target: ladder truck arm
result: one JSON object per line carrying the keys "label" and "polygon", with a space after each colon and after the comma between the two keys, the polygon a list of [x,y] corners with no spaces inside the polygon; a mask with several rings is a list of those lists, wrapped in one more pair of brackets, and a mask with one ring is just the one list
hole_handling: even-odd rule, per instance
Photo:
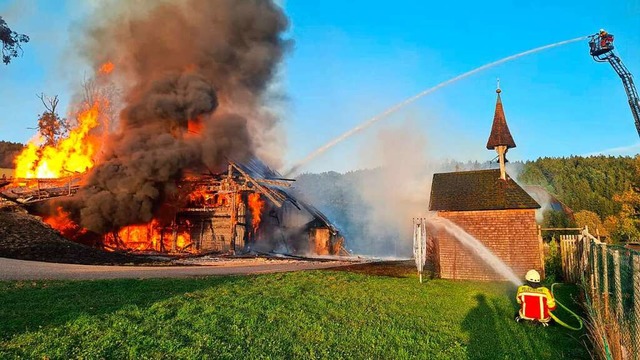
{"label": "ladder truck arm", "polygon": [[617,55],[613,53],[613,35],[601,29],[600,32],[591,36],[589,43],[591,51],[590,52],[595,61],[600,62],[609,62],[618,75],[621,79],[627,95],[630,108],[634,119],[637,132],[640,137],[640,98],[634,83],[632,75]]}

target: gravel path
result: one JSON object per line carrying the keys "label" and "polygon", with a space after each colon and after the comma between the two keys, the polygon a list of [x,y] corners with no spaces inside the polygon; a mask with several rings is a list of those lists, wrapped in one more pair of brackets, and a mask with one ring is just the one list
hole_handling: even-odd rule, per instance
{"label": "gravel path", "polygon": [[0,258],[0,280],[83,280],[129,278],[172,278],[217,275],[236,275],[283,272],[329,268],[350,265],[354,262],[336,261],[325,262],[315,261],[280,260],[267,261],[259,259],[248,261],[244,259],[237,261],[225,261],[218,264],[195,266],[120,266],[86,265],[51,263]]}

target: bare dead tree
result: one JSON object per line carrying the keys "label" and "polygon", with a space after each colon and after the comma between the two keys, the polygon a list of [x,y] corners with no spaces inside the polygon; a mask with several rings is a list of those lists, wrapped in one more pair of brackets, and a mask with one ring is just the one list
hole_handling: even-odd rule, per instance
{"label": "bare dead tree", "polygon": [[93,104],[96,100],[99,94],[99,89],[94,78],[85,75],[82,82],[83,94],[83,99],[84,103],[89,104]]}
{"label": "bare dead tree", "polygon": [[119,90],[114,83],[103,78],[89,77],[85,76],[82,83],[83,93],[83,101],[85,104],[92,105],[98,102],[100,105],[101,109],[100,113],[102,117],[101,122],[102,130],[105,135],[111,132],[117,118],[117,104],[121,95]]}

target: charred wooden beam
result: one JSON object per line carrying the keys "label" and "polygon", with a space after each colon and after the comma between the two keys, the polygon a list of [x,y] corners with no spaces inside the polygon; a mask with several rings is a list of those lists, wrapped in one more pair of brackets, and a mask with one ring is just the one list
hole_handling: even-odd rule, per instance
{"label": "charred wooden beam", "polygon": [[248,174],[238,166],[234,163],[230,163],[230,165],[243,175],[247,180],[257,188],[259,192],[266,196],[272,203],[278,207],[282,207],[283,204],[286,199],[285,197],[272,191],[264,186],[260,185],[258,181],[254,179]]}
{"label": "charred wooden beam", "polygon": [[270,185],[286,187],[290,187],[291,183],[286,181],[290,181],[292,182],[296,180],[283,180],[263,179],[255,179],[260,183],[262,183]]}

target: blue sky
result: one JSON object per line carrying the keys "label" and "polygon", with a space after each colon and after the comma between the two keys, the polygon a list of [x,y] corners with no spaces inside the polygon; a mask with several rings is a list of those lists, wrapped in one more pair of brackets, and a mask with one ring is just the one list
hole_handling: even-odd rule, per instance
{"label": "blue sky", "polygon": [[[405,1],[387,2],[367,0],[337,1],[287,0],[284,8],[293,23],[289,35],[296,43],[283,66],[281,86],[288,97],[283,112],[283,126],[287,135],[287,162],[295,161],[335,137],[400,101],[450,78],[492,61],[536,47],[593,33],[603,26],[615,35],[617,52],[632,73],[640,74],[640,0],[532,2],[516,1]],[[491,124],[495,101],[495,79],[500,77],[506,117],[518,147],[509,152],[511,160],[535,159],[540,156],[562,156],[586,154],[614,148],[613,154],[634,154],[640,151],[640,143],[620,80],[608,64],[595,63],[589,56],[587,42],[579,42],[521,58],[470,77],[426,97],[330,151],[309,166],[312,171],[332,170],[345,171],[362,166],[361,158],[380,132],[406,124],[410,133],[419,133],[426,138],[428,157],[463,160],[490,160],[495,155],[484,149]],[[87,70],[75,56],[70,34],[89,9],[85,1],[0,1],[0,13],[14,30],[30,35],[32,40],[25,48],[24,56],[8,66],[0,66],[0,140],[25,141],[31,137],[37,114],[42,110],[35,93],[59,94],[63,102],[68,102],[70,92]]]}

